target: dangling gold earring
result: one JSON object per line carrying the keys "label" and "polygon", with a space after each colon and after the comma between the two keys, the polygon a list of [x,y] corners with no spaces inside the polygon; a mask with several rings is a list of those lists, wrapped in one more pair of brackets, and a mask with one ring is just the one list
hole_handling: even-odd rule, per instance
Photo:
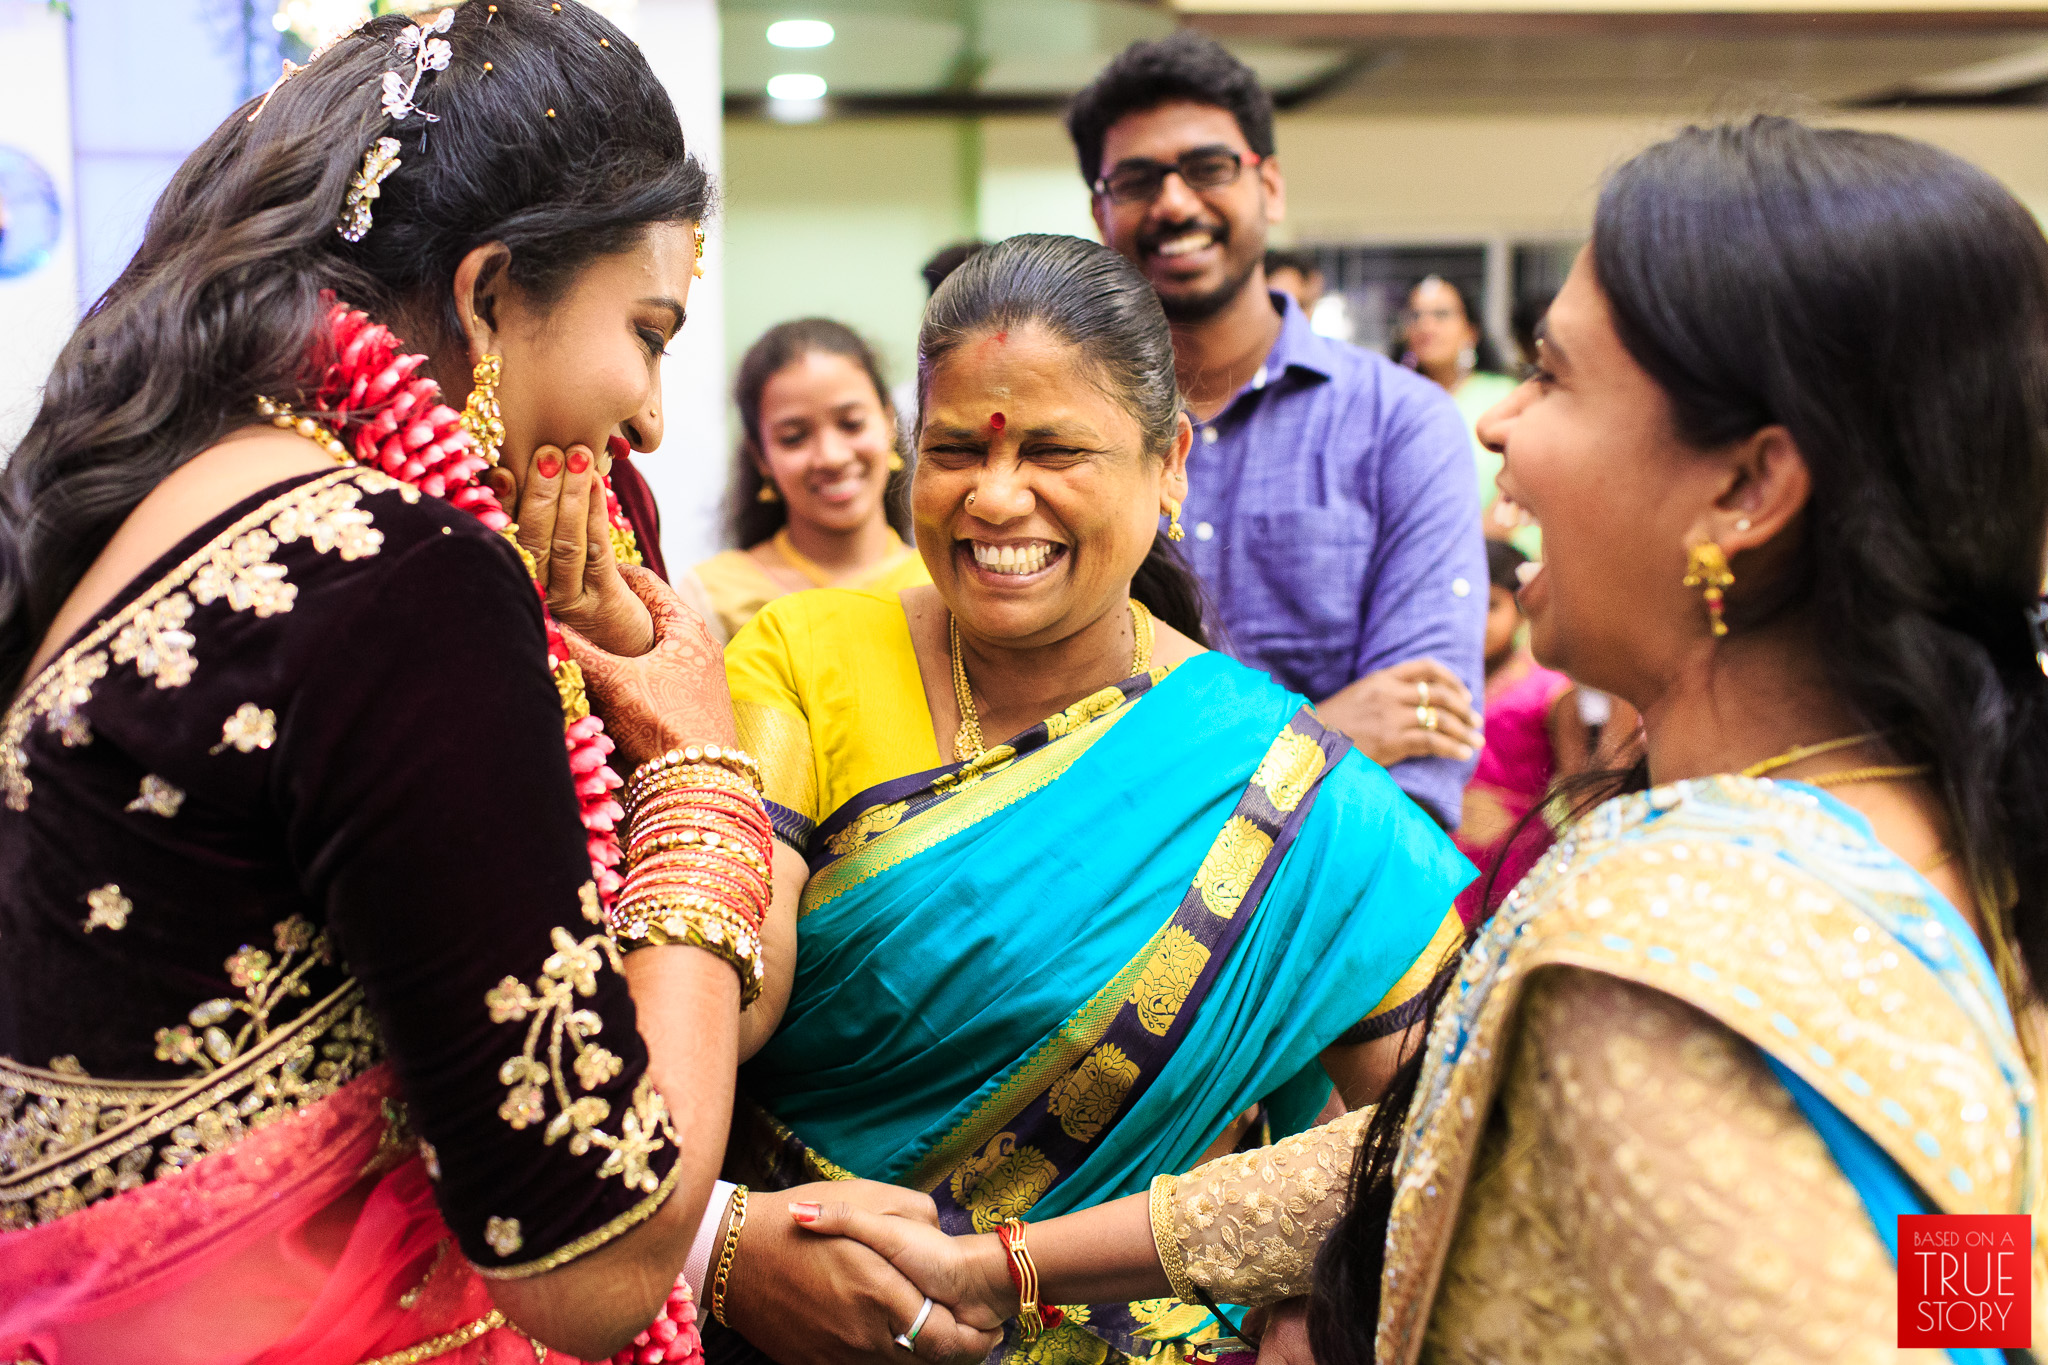
{"label": "dangling gold earring", "polygon": [[486,353],[473,368],[473,387],[459,421],[472,440],[479,455],[494,467],[499,464],[502,445],[506,435],[496,391],[502,377],[502,357]]}
{"label": "dangling gold earring", "polygon": [[1178,500],[1168,500],[1169,526],[1166,535],[1170,542],[1181,542],[1184,538],[1184,532],[1179,519],[1181,504]]}
{"label": "dangling gold earring", "polygon": [[763,484],[757,493],[757,501],[766,504],[776,503],[781,500],[779,492],[772,482],[764,480]]}
{"label": "dangling gold earring", "polygon": [[888,468],[891,473],[901,473],[906,467],[906,462],[899,449],[892,447],[888,461]]}
{"label": "dangling gold earring", "polygon": [[1710,619],[1712,634],[1717,637],[1726,636],[1728,632],[1723,617],[1724,589],[1733,584],[1735,580],[1722,547],[1712,540],[1690,547],[1687,573],[1681,582],[1684,586],[1702,589]]}

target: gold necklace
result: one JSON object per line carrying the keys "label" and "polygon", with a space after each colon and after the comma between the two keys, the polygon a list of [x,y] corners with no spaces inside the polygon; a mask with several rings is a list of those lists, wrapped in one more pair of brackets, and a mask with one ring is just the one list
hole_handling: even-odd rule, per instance
{"label": "gold necklace", "polygon": [[[986,753],[977,707],[972,696],[964,664],[963,650],[956,617],[949,613],[949,641],[954,687],[960,718],[954,744],[956,761],[968,764]],[[1149,671],[1154,641],[1154,629],[1151,614],[1144,604],[1133,598],[1127,602],[1134,633],[1134,648],[1129,678]]]}
{"label": "gold necklace", "polygon": [[[1747,778],[1758,778],[1804,760],[1864,744],[1881,738],[1880,732],[1867,732],[1808,745],[1801,745],[1742,769],[1740,775]],[[1827,787],[1922,776],[1932,771],[1928,765],[1875,765],[1847,769],[1798,780],[1814,786]]]}
{"label": "gold necklace", "polygon": [[[772,539],[772,544],[788,563],[816,587],[829,588],[837,585],[837,580],[829,571],[797,550],[785,526],[777,531]],[[889,555],[875,567],[880,567],[893,561],[904,548],[902,540],[891,529],[890,534],[894,547]]]}
{"label": "gold necklace", "polygon": [[292,432],[319,445],[340,464],[347,465],[355,462],[345,444],[326,426],[312,418],[296,415],[290,406],[259,395],[255,401],[259,414],[269,419],[272,425],[280,429]]}

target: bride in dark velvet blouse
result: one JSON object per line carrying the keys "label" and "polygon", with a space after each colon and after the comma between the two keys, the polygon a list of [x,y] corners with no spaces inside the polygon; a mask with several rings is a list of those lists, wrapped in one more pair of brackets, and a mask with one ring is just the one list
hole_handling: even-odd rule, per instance
{"label": "bride in dark velvet blouse", "polygon": [[[602,1358],[668,1313],[723,1151],[747,954],[734,946],[623,953],[603,915],[621,895],[619,771],[684,744],[732,742],[720,658],[699,621],[616,561],[605,472],[613,453],[660,443],[661,354],[683,323],[709,192],[664,90],[624,34],[573,0],[499,0],[428,20],[374,19],[231,117],[185,164],[157,206],[138,256],[78,329],[0,486],[0,874],[0,1358],[11,1361],[404,1362]],[[612,732],[589,716],[571,650],[605,678]],[[743,825],[760,804],[737,778],[726,809]]]}

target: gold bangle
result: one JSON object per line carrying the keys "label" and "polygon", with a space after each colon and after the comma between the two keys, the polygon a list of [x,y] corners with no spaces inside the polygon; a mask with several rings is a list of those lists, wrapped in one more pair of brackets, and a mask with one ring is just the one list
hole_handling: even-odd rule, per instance
{"label": "gold bangle", "polygon": [[627,851],[626,866],[628,871],[653,854],[688,851],[697,855],[729,858],[764,877],[770,876],[770,870],[757,850],[715,830],[707,831],[695,828],[681,828],[635,839]]}
{"label": "gold bangle", "polygon": [[750,782],[756,794],[762,786],[760,765],[753,757],[734,747],[713,744],[702,746],[693,745],[669,751],[637,767],[627,785],[630,793],[666,772],[687,766],[710,765],[724,768]]}
{"label": "gold bangle", "polygon": [[657,946],[689,946],[709,953],[730,965],[740,980],[741,1010],[750,1006],[759,996],[765,982],[765,966],[758,935],[736,917],[724,918],[715,914],[693,915],[679,909],[671,909],[658,920],[651,921],[636,909],[630,916],[622,916],[611,928],[614,942],[622,955]]}
{"label": "gold bangle", "polygon": [[736,1187],[732,1199],[732,1210],[723,1242],[719,1261],[712,1281],[709,1302],[713,1318],[722,1326],[727,1326],[724,1310],[724,1301],[740,1235],[746,1219],[748,1191],[745,1185]]}

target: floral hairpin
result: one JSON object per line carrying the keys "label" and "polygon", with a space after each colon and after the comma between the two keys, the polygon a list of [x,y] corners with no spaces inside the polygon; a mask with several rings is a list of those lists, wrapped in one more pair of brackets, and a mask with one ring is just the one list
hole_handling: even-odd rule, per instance
{"label": "floral hairpin", "polygon": [[[394,40],[399,57],[412,59],[413,67],[410,82],[398,71],[386,72],[382,78],[380,102],[384,114],[396,123],[416,114],[427,123],[440,121],[437,115],[417,106],[418,89],[426,73],[447,70],[453,53],[449,41],[436,35],[447,32],[452,25],[454,10],[448,9],[426,24],[408,24]],[[397,154],[402,146],[396,137],[382,136],[366,151],[360,171],[352,178],[336,230],[347,242],[360,242],[372,228],[373,202],[381,196],[381,184],[403,164]]]}
{"label": "floral hairpin", "polygon": [[448,41],[435,35],[448,32],[455,11],[447,9],[426,25],[408,24],[397,37],[395,44],[400,56],[413,58],[414,68],[410,84],[395,70],[383,76],[381,102],[384,113],[396,122],[416,113],[426,122],[438,122],[438,116],[418,107],[414,100],[426,72],[446,70],[452,57],[452,48]]}
{"label": "floral hairpin", "polygon": [[372,202],[381,196],[381,182],[403,164],[397,154],[402,146],[397,138],[386,136],[378,139],[366,155],[361,169],[351,182],[341,220],[337,225],[338,234],[352,243],[361,241],[372,227]]}

